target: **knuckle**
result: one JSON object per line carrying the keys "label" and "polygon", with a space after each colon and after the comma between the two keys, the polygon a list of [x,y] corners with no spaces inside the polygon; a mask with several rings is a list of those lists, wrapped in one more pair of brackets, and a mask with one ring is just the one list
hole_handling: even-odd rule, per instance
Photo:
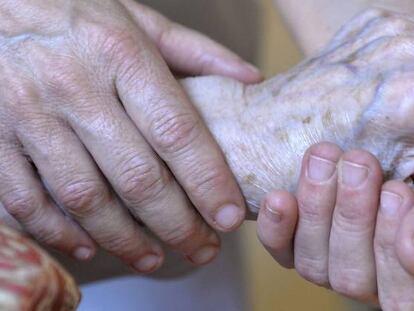
{"label": "knuckle", "polygon": [[302,198],[298,200],[298,204],[300,216],[301,219],[305,221],[309,222],[313,224],[317,224],[324,223],[325,218],[320,216],[322,216],[322,212],[320,207],[316,204],[317,200],[318,199],[310,197],[305,199]]}
{"label": "knuckle", "polygon": [[394,16],[389,16],[377,25],[378,31],[383,31],[390,32],[396,34],[398,34],[404,32],[409,29],[410,24],[411,23],[406,20],[400,17]]}
{"label": "knuckle", "polygon": [[134,44],[134,40],[131,36],[129,31],[122,29],[110,27],[104,27],[100,24],[99,26],[90,28],[91,32],[91,36],[97,39],[93,40],[98,43],[97,45],[101,54],[105,60],[122,59],[131,51]]}
{"label": "knuckle", "polygon": [[121,197],[126,201],[134,205],[138,205],[157,198],[163,193],[168,183],[168,181],[166,177],[167,173],[163,174],[162,169],[159,165],[152,160],[148,160],[142,159],[139,155],[135,155],[129,158],[123,165],[118,177],[118,186]]}
{"label": "knuckle", "polygon": [[165,239],[166,243],[167,243],[173,247],[178,247],[184,243],[188,241],[189,241],[196,236],[200,229],[200,225],[195,221],[193,221],[186,223],[182,223],[174,228],[165,233]]}
{"label": "knuckle", "polygon": [[189,113],[176,114],[172,113],[165,113],[165,114],[153,120],[151,127],[151,131],[155,149],[163,153],[174,154],[185,151],[199,136],[202,128],[199,119],[193,115]]}
{"label": "knuckle", "polygon": [[386,56],[390,55],[390,53],[402,52],[404,49],[408,48],[412,48],[414,42],[412,38],[406,36],[400,35],[402,36],[386,36],[382,37],[383,39],[383,44],[386,46],[382,49],[378,49],[378,54],[383,55],[381,56]]}
{"label": "knuckle", "polygon": [[188,189],[191,194],[197,197],[202,197],[214,190],[224,189],[229,182],[229,177],[226,168],[220,165],[208,165],[200,165],[195,169],[193,174],[189,174],[190,178]]}
{"label": "knuckle", "polygon": [[96,48],[90,57],[102,67],[118,77],[122,82],[129,86],[136,88],[137,78],[136,72],[141,70],[144,63],[140,61],[143,57],[141,55],[145,49],[141,49],[137,43],[137,36],[140,36],[139,29],[134,27],[133,36],[130,30],[118,27],[111,27],[99,25],[91,27],[91,31],[89,32],[89,36],[86,40],[94,42]]}
{"label": "knuckle", "polygon": [[11,93],[13,97],[13,102],[18,106],[26,106],[33,103],[37,96],[37,92],[33,86],[27,83],[23,83],[20,79],[19,82],[14,84],[12,88]]}
{"label": "knuckle", "polygon": [[52,230],[46,226],[46,228],[41,226],[39,226],[37,231],[35,235],[35,238],[41,243],[55,247],[57,247],[63,245],[63,247],[66,243],[65,244],[66,239],[66,235],[63,229],[64,228],[55,228]]}
{"label": "knuckle", "polygon": [[8,81],[6,81],[6,86],[3,86],[2,89],[3,99],[10,109],[11,114],[18,119],[28,119],[28,114],[31,114],[32,112],[38,97],[38,93],[35,88],[31,83],[24,82],[20,77],[13,77]]}
{"label": "knuckle", "polygon": [[[383,99],[384,103],[382,108],[384,112],[384,123],[385,122],[401,129],[412,129],[412,123],[410,117],[414,111],[413,105],[407,104],[407,98],[412,98],[412,84],[414,81],[414,75],[410,73],[397,72],[389,77],[383,82],[382,87],[383,89],[380,95]],[[389,115],[391,111],[395,114],[394,120],[388,120],[387,116]]]}
{"label": "knuckle", "polygon": [[375,19],[381,17],[385,17],[391,14],[390,13],[387,9],[376,7],[371,7],[366,9],[359,15],[359,19],[360,18],[364,20]]}
{"label": "knuckle", "polygon": [[57,190],[57,196],[60,201],[67,210],[74,215],[80,217],[90,215],[94,213],[106,195],[106,188],[104,184],[98,181],[93,180],[89,179],[82,179],[78,180],[72,181]]}
{"label": "knuckle", "polygon": [[[394,58],[397,55],[401,56],[411,50],[414,42],[412,38],[402,35],[398,36],[386,34],[387,35],[382,36],[377,39],[373,40],[368,46],[368,58],[372,61],[370,62],[380,61],[391,56]],[[375,48],[374,52],[370,52],[371,48]]]}
{"label": "knuckle", "polygon": [[81,92],[83,83],[77,78],[72,77],[75,73],[70,73],[65,70],[60,71],[49,74],[52,75],[44,81],[44,92],[52,98],[60,98],[67,99],[75,97],[77,98]]}
{"label": "knuckle", "polygon": [[376,220],[377,208],[377,203],[364,201],[360,198],[360,194],[347,191],[345,195],[341,199],[336,202],[335,211],[333,219],[333,224],[346,231],[351,232],[367,232],[367,230],[371,230],[374,225]]}
{"label": "knuckle", "polygon": [[363,47],[358,47],[355,52],[348,56],[348,60],[349,64],[359,67],[369,64],[377,64],[378,62],[382,62],[390,57],[395,60],[397,56],[401,57],[410,54],[413,44],[412,38],[403,34],[397,36],[393,34],[381,32],[378,33],[374,31],[368,39],[364,41]]}
{"label": "knuckle", "polygon": [[146,252],[148,247],[145,244],[143,239],[139,239],[132,231],[130,232],[123,232],[122,234],[118,233],[110,232],[113,234],[101,237],[98,242],[108,251],[115,255],[120,257],[125,260],[128,260],[128,257],[132,259],[140,254]]}
{"label": "knuckle", "polygon": [[33,193],[32,191],[28,190],[17,189],[3,196],[3,204],[5,208],[12,216],[21,221],[25,222],[32,218],[33,218],[34,214],[36,210],[39,205],[39,201]]}
{"label": "knuckle", "polygon": [[372,230],[373,222],[373,217],[374,213],[355,204],[343,204],[335,207],[336,212],[333,218],[333,225],[341,228],[344,232],[353,233],[363,233]]}

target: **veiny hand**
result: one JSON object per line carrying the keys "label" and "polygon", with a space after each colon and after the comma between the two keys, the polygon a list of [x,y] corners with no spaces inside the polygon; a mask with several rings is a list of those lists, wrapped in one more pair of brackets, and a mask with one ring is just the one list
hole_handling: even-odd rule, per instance
{"label": "veiny hand", "polygon": [[256,70],[219,45],[195,32],[173,23],[150,9],[130,0],[84,0],[80,1],[58,0],[33,0],[29,1],[3,1],[0,7],[0,68],[1,72],[0,137],[0,200],[6,209],[38,240],[80,259],[87,259],[94,255],[95,243],[117,256],[140,272],[152,272],[162,264],[163,252],[158,242],[144,232],[138,223],[143,222],[159,239],[183,254],[196,265],[208,263],[219,250],[219,240],[213,229],[228,231],[237,228],[244,218],[244,201],[220,150],[188,99],[170,72],[168,66],[174,71],[186,74],[221,74],[247,82],[259,81],[260,76]]}

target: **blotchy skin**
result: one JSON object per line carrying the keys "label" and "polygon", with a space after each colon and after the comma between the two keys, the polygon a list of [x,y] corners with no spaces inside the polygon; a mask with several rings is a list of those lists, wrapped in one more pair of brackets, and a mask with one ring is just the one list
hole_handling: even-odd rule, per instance
{"label": "blotchy skin", "polygon": [[410,29],[414,30],[414,24],[395,17],[372,23],[366,27],[365,22],[377,14],[387,14],[371,10],[347,25],[321,54],[304,62],[290,71],[257,85],[247,86],[233,80],[218,77],[196,78],[184,80],[183,85],[191,100],[196,105],[222,148],[247,200],[251,213],[255,214],[265,193],[275,189],[294,190],[299,176],[301,159],[306,149],[317,142],[326,141],[335,143],[345,150],[360,148],[370,151],[381,163],[387,179],[408,179],[414,170],[412,143],[413,126],[411,117],[414,113],[414,92],[411,87],[414,82],[414,38],[408,35]]}

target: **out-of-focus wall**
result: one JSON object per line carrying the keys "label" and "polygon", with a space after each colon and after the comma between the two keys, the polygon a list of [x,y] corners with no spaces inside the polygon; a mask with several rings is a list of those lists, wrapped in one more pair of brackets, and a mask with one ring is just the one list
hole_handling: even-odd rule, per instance
{"label": "out-of-focus wall", "polygon": [[260,32],[258,49],[256,62],[267,78],[276,74],[287,70],[302,60],[303,56],[298,47],[293,40],[282,20],[281,16],[277,12],[274,7],[271,0],[253,0],[259,4],[260,19],[259,24]]}

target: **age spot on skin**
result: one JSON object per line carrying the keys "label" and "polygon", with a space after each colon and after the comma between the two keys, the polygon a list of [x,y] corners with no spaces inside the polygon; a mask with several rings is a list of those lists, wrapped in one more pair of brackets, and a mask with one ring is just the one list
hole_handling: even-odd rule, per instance
{"label": "age spot on skin", "polygon": [[312,122],[312,118],[313,117],[309,116],[304,119],[302,121],[303,124],[310,124]]}
{"label": "age spot on skin", "polygon": [[287,143],[289,143],[290,139],[289,134],[287,131],[283,130],[278,130],[276,134],[278,139],[282,142]]}
{"label": "age spot on skin", "polygon": [[281,90],[281,88],[277,88],[277,89],[272,91],[272,96],[273,98],[277,98],[280,94]]}
{"label": "age spot on skin", "polygon": [[325,128],[330,126],[331,124],[332,126],[333,121],[333,117],[332,112],[329,108],[325,113],[322,118],[322,122]]}
{"label": "age spot on skin", "polygon": [[253,185],[257,180],[257,176],[254,174],[248,174],[248,175],[243,177],[243,181],[246,183],[251,184]]}

